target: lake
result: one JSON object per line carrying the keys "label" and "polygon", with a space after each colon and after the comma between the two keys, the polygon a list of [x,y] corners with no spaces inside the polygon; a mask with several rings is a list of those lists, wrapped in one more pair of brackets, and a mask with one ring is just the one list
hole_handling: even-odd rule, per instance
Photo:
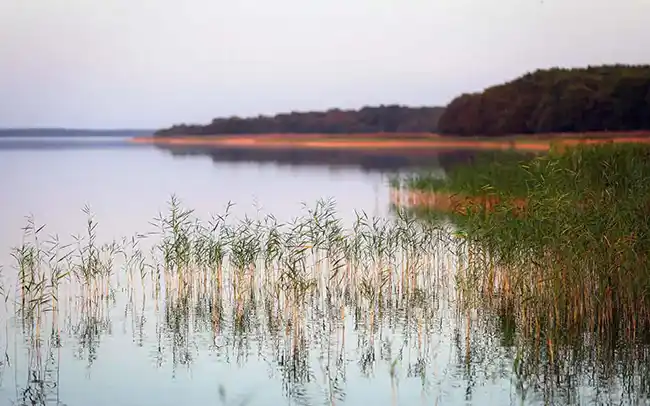
{"label": "lake", "polygon": [[[1,311],[0,404],[49,405],[233,405],[324,404],[375,405],[633,404],[646,400],[632,397],[626,381],[613,378],[585,359],[580,369],[567,361],[565,374],[522,375],[517,369],[519,354],[505,322],[493,314],[459,313],[453,277],[463,262],[463,251],[449,226],[432,228],[410,219],[399,219],[391,209],[389,176],[409,172],[426,164],[442,176],[448,163],[467,159],[468,153],[449,153],[413,158],[321,154],[316,157],[287,152],[266,157],[253,153],[200,150],[169,150],[128,143],[125,138],[0,139],[0,225],[0,253],[5,301]],[[209,221],[228,209],[233,223],[224,233],[230,252],[229,263],[202,263],[191,254],[207,243],[214,254],[216,237],[196,236],[194,226],[169,210],[173,194],[209,227],[201,228],[207,233],[219,229]],[[167,213],[165,235],[130,238],[157,229],[151,223],[160,212]],[[38,241],[29,235],[20,255],[10,249],[21,245],[28,215],[33,215]],[[249,246],[266,252],[267,264],[253,256],[237,267],[237,258],[247,258]],[[88,206],[98,225],[78,244],[73,236],[87,234]],[[328,235],[318,248],[300,237]],[[268,254],[277,229],[281,254]],[[383,247],[377,240],[394,235],[395,245]],[[360,228],[358,219],[361,211],[369,216]],[[324,254],[341,255],[341,264]],[[54,232],[62,242],[51,243]]]}

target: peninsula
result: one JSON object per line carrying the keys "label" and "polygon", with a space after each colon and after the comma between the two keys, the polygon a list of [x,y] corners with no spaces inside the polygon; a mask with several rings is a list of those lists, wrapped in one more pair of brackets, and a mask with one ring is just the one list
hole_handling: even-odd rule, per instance
{"label": "peninsula", "polygon": [[461,94],[444,107],[411,107],[396,105],[384,105],[353,110],[332,109],[320,112],[292,112],[270,116],[217,118],[205,125],[181,124],[157,131],[153,137],[134,138],[135,142],[151,142],[170,145],[208,145],[222,148],[331,149],[381,149],[400,150],[430,148],[459,148],[547,150],[554,143],[597,142],[650,142],[650,65],[618,65],[541,69],[523,75],[508,82],[487,88],[480,92]]}

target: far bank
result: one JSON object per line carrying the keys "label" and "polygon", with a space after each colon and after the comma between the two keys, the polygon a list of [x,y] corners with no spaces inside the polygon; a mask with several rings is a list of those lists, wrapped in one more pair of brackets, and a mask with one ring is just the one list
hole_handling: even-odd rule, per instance
{"label": "far bank", "polygon": [[461,149],[496,150],[514,150],[534,152],[545,152],[553,148],[579,144],[616,143],[650,143],[650,131],[628,131],[622,132],[556,133],[537,134],[531,135],[527,134],[497,137],[473,137],[441,136],[433,133],[397,134],[378,133],[374,134],[260,134],[197,136],[153,136],[132,138],[130,142],[164,145],[193,146],[246,149],[301,149],[386,150],[404,151],[425,149],[430,150]]}

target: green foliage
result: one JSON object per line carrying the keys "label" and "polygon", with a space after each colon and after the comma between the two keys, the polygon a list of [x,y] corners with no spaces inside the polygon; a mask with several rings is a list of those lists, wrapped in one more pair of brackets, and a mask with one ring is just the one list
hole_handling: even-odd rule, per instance
{"label": "green foliage", "polygon": [[525,193],[525,184],[519,179],[512,178],[520,176],[518,165],[531,159],[532,154],[525,154],[515,151],[499,151],[497,152],[485,152],[478,154],[468,165],[456,165],[451,167],[444,179],[426,172],[395,180],[395,185],[403,186],[409,189],[430,192],[439,192],[460,193],[470,195],[483,194],[487,189],[501,191],[506,191],[510,193]]}
{"label": "green foliage", "polygon": [[365,107],[359,110],[348,110],[332,109],[322,112],[293,112],[271,116],[217,118],[207,125],[187,125],[183,124],[160,130],[155,133],[159,136],[184,135],[254,134],[273,133],[359,133],[400,132],[404,133],[413,132],[436,132],[438,121],[444,109],[440,107],[422,107],[418,108],[395,105],[381,106],[375,107]]}
{"label": "green foliage", "polygon": [[[458,248],[459,239],[449,239],[446,228],[419,221],[401,209],[392,220],[359,214],[351,229],[345,229],[332,201],[320,201],[290,223],[279,223],[272,215],[233,220],[229,203],[224,212],[203,223],[173,195],[167,211],[154,220],[156,231],[102,246],[96,234],[100,227],[87,207],[86,230],[70,244],[62,244],[55,236],[44,240],[45,228],[29,218],[24,242],[13,251],[18,275],[15,302],[27,347],[26,380],[15,392],[23,404],[44,404],[58,394],[60,347],[72,341],[78,358],[93,364],[104,336],[112,334],[114,308],[125,326],[131,325],[134,344],[153,344],[152,354],[158,367],[168,362],[174,372],[179,366],[190,367],[197,359],[199,348],[207,346],[220,362],[246,367],[248,362],[258,365],[262,353],[274,381],[282,381],[282,392],[292,404],[328,403],[344,402],[350,374],[390,377],[394,400],[399,395],[398,381],[415,378],[421,381],[423,400],[437,390],[440,366],[452,372],[450,384],[466,384],[465,393],[471,394],[491,377],[512,375],[512,384],[522,401],[537,397],[549,404],[584,403],[605,394],[634,400],[648,398],[648,348],[631,344],[615,347],[604,340],[576,342],[575,347],[554,344],[566,324],[561,317],[576,311],[604,318],[635,292],[641,297],[648,275],[639,271],[634,287],[633,276],[611,268],[600,254],[618,252],[612,248],[585,253],[578,217],[568,218],[572,206],[581,214],[585,207],[550,203],[564,202],[553,185],[563,190],[575,184],[589,189],[608,204],[627,199],[618,209],[634,208],[646,186],[648,150],[626,145],[573,151],[529,160],[515,155],[490,173],[487,160],[476,164],[486,169],[485,181],[511,173],[513,178],[526,180],[535,196],[555,198],[536,211],[538,224],[505,211],[490,218],[466,216],[475,233],[463,233],[467,240],[464,265],[448,250]],[[574,229],[559,243],[547,239],[545,248],[573,244],[573,263],[552,257],[541,266],[533,262],[546,257],[527,254],[524,246],[534,243],[534,228],[554,221],[542,214],[551,208],[566,215],[558,220]],[[498,301],[486,303],[474,316],[456,307],[467,303],[471,286],[483,293],[496,273],[511,279],[510,291],[499,284]],[[214,384],[214,403],[242,405],[264,393],[238,396]],[[576,300],[571,293],[608,284],[606,277],[622,292],[612,297],[594,290]],[[604,234],[609,238],[633,225],[630,212]],[[555,329],[543,328],[534,341],[526,327],[555,322]],[[155,323],[156,337],[147,337],[146,323]],[[462,295],[460,303],[452,284],[455,275]],[[126,311],[121,313],[116,296],[126,299]],[[643,302],[636,301],[639,318],[646,314]],[[552,229],[541,229],[540,234],[559,237]],[[635,246],[634,250],[643,256],[647,247]],[[489,251],[479,247],[491,241],[495,242]],[[514,254],[508,258],[504,249],[512,247]],[[625,188],[634,194],[630,197],[621,195]],[[529,237],[520,241],[513,231]],[[544,286],[530,287],[541,278]],[[495,187],[483,189],[484,193],[494,193]],[[352,334],[353,352],[346,334]],[[121,265],[124,272],[110,271]],[[604,203],[596,208],[605,213]]]}
{"label": "green foliage", "polygon": [[[425,356],[435,350],[420,346],[415,326],[425,331],[433,328],[444,285],[437,282],[448,277],[432,266],[432,259],[440,255],[438,229],[403,214],[394,219],[372,218],[360,212],[351,228],[344,228],[333,201],[320,200],[289,223],[280,223],[271,215],[233,219],[230,205],[206,222],[200,220],[173,195],[166,210],[152,221],[153,231],[104,245],[97,234],[101,229],[89,207],[84,208],[86,229],[68,245],[48,235],[47,227],[28,218],[23,242],[13,250],[17,289],[2,298],[16,304],[16,319],[4,309],[0,316],[8,331],[15,323],[21,327],[26,351],[12,351],[13,362],[27,369],[15,383],[17,404],[58,404],[59,375],[60,347],[74,348],[75,357],[86,362],[89,370],[97,358],[105,336],[112,334],[115,311],[129,318],[134,342],[141,346],[157,342],[152,353],[158,367],[170,363],[172,371],[181,366],[191,367],[199,348],[206,346],[219,357],[218,362],[244,367],[262,352],[274,376],[269,380],[282,382],[281,390],[291,404],[312,404],[321,393],[330,404],[344,401],[346,376],[354,359],[347,359],[346,340],[337,340],[335,332],[354,326],[354,335],[360,338],[359,351],[368,354],[377,350],[377,357],[360,357],[359,364],[366,376],[390,367],[395,379],[405,374],[390,350],[392,344],[376,331],[386,327],[400,331],[397,345],[416,347]],[[263,395],[253,386],[250,393],[235,393],[215,384],[213,404],[246,405]],[[313,380],[313,370],[319,363],[323,370],[324,387]],[[155,336],[148,337],[147,323],[155,323]],[[7,361],[3,361],[0,354],[0,378]],[[119,310],[125,304],[126,314]]]}
{"label": "green foliage", "polygon": [[650,129],[650,65],[635,66],[625,65],[607,65],[576,69],[565,69],[555,68],[528,73],[512,81],[487,88],[483,92],[461,95],[451,102],[439,120],[439,130],[444,133],[462,135],[498,135],[564,132],[619,131]]}
{"label": "green foliage", "polygon": [[[587,331],[611,334],[625,332],[634,336],[650,325],[650,269],[648,265],[648,253],[650,249],[650,224],[647,220],[650,209],[650,147],[645,145],[608,144],[599,146],[579,147],[519,162],[491,163],[455,171],[443,185],[434,185],[439,189],[464,194],[478,193],[484,196],[497,196],[499,203],[488,209],[477,204],[463,216],[453,216],[467,241],[467,254],[472,258],[463,277],[467,296],[488,292],[499,297],[499,306],[507,306],[516,314],[520,324],[533,331],[542,324],[542,331],[555,332],[562,330],[562,335]],[[515,203],[523,198],[526,204],[523,209]]]}

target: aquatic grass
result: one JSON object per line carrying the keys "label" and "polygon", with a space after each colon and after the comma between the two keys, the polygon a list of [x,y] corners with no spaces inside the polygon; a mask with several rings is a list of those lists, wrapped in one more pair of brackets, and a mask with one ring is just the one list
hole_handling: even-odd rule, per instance
{"label": "aquatic grass", "polygon": [[[466,246],[463,253],[467,263],[458,281],[463,295],[472,306],[483,306],[486,300],[498,306],[505,306],[514,312],[521,332],[547,341],[549,348],[555,341],[586,332],[608,336],[619,331],[633,339],[650,325],[650,273],[647,254],[650,244],[650,226],[647,220],[650,207],[650,148],[644,145],[613,145],[585,146],[553,151],[549,154],[518,163],[492,164],[461,170],[462,176],[451,175],[445,187],[457,193],[495,195],[500,199],[492,208],[475,204],[464,213],[456,213],[450,217],[462,231]],[[476,182],[465,182],[463,177],[474,171]],[[523,208],[514,204],[521,196],[528,202]],[[420,215],[427,215],[426,210],[420,210]]]}
{"label": "aquatic grass", "polygon": [[38,226],[32,215],[26,218],[27,225],[23,228],[24,237],[21,245],[12,249],[11,255],[16,263],[19,295],[19,312],[23,318],[25,327],[34,324],[26,322],[40,316],[41,313],[52,309],[52,304],[56,297],[54,291],[60,275],[56,267],[52,273],[46,272],[46,252],[40,237],[45,226],[43,225]]}
{"label": "aquatic grass", "polygon": [[[188,247],[194,246],[195,257],[186,256],[182,263],[187,267],[206,265],[206,256],[214,255],[207,262],[212,263],[217,272],[222,272],[226,260],[233,270],[232,276],[238,279],[255,274],[263,279],[266,273],[278,272],[286,286],[292,285],[303,291],[313,285],[317,279],[312,277],[315,268],[321,269],[329,278],[341,277],[340,269],[346,268],[348,277],[352,276],[349,270],[358,268],[361,263],[382,267],[394,262],[395,253],[399,248],[412,263],[406,273],[415,273],[417,259],[423,251],[426,238],[416,239],[413,231],[416,220],[405,217],[391,225],[382,219],[369,220],[367,216],[359,214],[353,226],[351,235],[345,235],[339,219],[335,218],[333,201],[319,201],[314,208],[306,208],[307,215],[285,224],[280,224],[271,216],[256,220],[245,218],[235,225],[221,225],[218,236],[205,232],[205,228],[192,226],[193,222],[188,215],[192,212],[181,209],[177,201],[173,199],[169,218],[159,218],[157,223],[165,225],[177,223],[182,217],[184,226],[163,226],[163,241],[160,247],[168,269],[177,269],[174,265],[179,262],[169,258],[175,253],[188,251]],[[409,244],[421,246],[408,248]],[[172,230],[165,236],[165,229]]]}
{"label": "aquatic grass", "polygon": [[487,185],[497,190],[524,196],[527,190],[525,181],[518,169],[520,165],[535,159],[536,155],[512,151],[478,153],[466,164],[456,164],[443,173],[423,171],[407,175],[392,177],[389,182],[393,189],[462,193],[472,195],[483,193]]}
{"label": "aquatic grass", "polygon": [[634,403],[648,394],[650,382],[621,369],[621,365],[633,365],[634,370],[644,356],[650,337],[645,333],[650,325],[650,271],[648,267],[650,195],[650,147],[643,145],[612,144],[555,149],[546,155],[518,161],[485,163],[456,169],[445,180],[435,177],[397,183],[397,189],[475,197],[464,209],[451,212],[439,211],[446,206],[411,205],[408,209],[412,214],[433,224],[453,223],[456,228],[455,238],[461,242],[458,253],[463,262],[456,279],[461,306],[467,315],[475,311],[487,320],[508,320],[509,330],[504,336],[518,351],[514,360],[515,384],[523,399],[541,394],[546,404],[554,398],[579,399],[576,385],[566,386],[574,392],[558,393],[558,385],[549,383],[548,378],[565,379],[600,358],[599,374],[612,377],[605,369],[616,367],[622,384],[635,395],[626,400]]}
{"label": "aquatic grass", "polygon": [[[175,372],[177,367],[190,367],[199,356],[198,349],[208,335],[212,340],[211,349],[218,358],[242,365],[259,353],[283,382],[283,393],[295,400],[309,400],[309,394],[322,391],[331,400],[343,393],[351,348],[345,338],[347,329],[355,329],[360,369],[369,376],[381,371],[401,380],[409,376],[422,379],[423,390],[444,378],[427,373],[427,364],[437,359],[436,347],[442,330],[440,313],[457,314],[459,339],[467,331],[457,353],[470,354],[461,363],[472,363],[474,370],[463,371],[468,375],[495,373],[488,364],[489,354],[498,354],[495,342],[481,338],[481,323],[488,324],[497,313],[516,324],[516,334],[508,340],[520,348],[520,380],[523,387],[538,379],[540,368],[556,361],[569,354],[559,339],[542,329],[538,341],[546,343],[552,338],[553,346],[539,345],[536,363],[532,347],[521,346],[521,338],[537,335],[536,324],[529,324],[531,333],[521,333],[532,319],[531,302],[520,303],[504,289],[507,280],[512,291],[522,284],[534,293],[533,284],[516,283],[499,254],[486,251],[473,239],[450,236],[444,226],[424,222],[408,210],[398,210],[392,218],[372,218],[361,211],[348,229],[337,215],[334,202],[325,200],[304,208],[305,213],[284,224],[271,215],[235,219],[230,212],[230,203],[222,213],[202,222],[174,196],[167,210],[153,220],[154,231],[102,245],[94,219],[87,221],[87,234],[67,246],[55,238],[51,245],[39,243],[40,250],[24,257],[25,274],[45,275],[48,282],[55,268],[65,283],[52,302],[68,305],[75,316],[65,327],[77,341],[77,355],[91,366],[100,353],[101,337],[110,329],[109,308],[115,304],[116,282],[128,299],[124,313],[131,320],[134,342],[140,343],[145,322],[155,323],[157,346],[154,357],[158,366],[170,361]],[[488,310],[496,309],[487,320],[463,308],[456,309],[455,276],[460,284],[460,298],[467,304],[472,293],[488,291],[489,280],[493,287]],[[143,316],[150,299],[156,306],[156,318],[148,321]],[[580,365],[601,362],[605,355],[593,354]],[[313,358],[322,354],[323,370],[313,367]],[[558,371],[543,370],[548,376],[559,376],[574,367]],[[121,266],[128,276],[122,283],[117,268]],[[633,351],[628,358],[617,358],[617,363],[636,359]],[[461,248],[461,275],[455,275]],[[491,275],[481,270],[486,263],[492,267]],[[36,245],[28,242],[24,248],[27,253]],[[471,282],[476,292],[462,288]],[[627,374],[634,376],[643,366]],[[33,257],[47,258],[31,263]],[[610,373],[619,376],[624,373],[618,370]]]}
{"label": "aquatic grass", "polygon": [[158,248],[163,254],[165,270],[175,270],[182,272],[183,268],[189,265],[191,260],[192,245],[190,239],[194,226],[191,217],[193,210],[183,209],[177,196],[172,194],[169,204],[169,211],[166,216],[161,213],[153,220],[152,224],[158,227],[158,234],[161,241]]}

